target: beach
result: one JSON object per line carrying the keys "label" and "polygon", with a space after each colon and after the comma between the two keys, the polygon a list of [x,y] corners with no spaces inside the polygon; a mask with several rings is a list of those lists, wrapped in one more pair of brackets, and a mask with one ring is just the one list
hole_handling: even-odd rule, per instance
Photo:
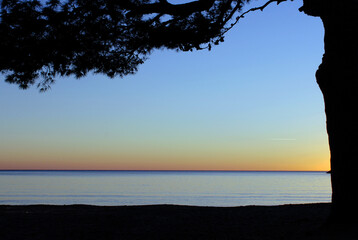
{"label": "beach", "polygon": [[15,239],[220,239],[243,239],[247,240],[266,239],[347,239],[358,239],[355,230],[357,226],[348,226],[344,225],[332,227],[326,224],[330,209],[330,203],[320,203],[316,204],[307,204],[272,206],[213,207],[205,207],[170,205],[124,206],[61,205],[0,205],[0,225],[2,229],[0,233],[0,239],[4,240]]}

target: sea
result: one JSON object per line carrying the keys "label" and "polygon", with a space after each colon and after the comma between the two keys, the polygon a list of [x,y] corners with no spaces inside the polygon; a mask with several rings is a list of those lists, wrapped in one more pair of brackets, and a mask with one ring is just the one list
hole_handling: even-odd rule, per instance
{"label": "sea", "polygon": [[14,171],[0,171],[0,205],[19,205],[42,204],[68,205],[73,204],[85,204],[105,206],[124,205],[139,205],[172,204],[200,206],[219,206],[223,207],[234,206],[261,205],[269,206],[273,205],[330,202],[331,196],[330,175],[325,172],[277,172],[235,171]]}

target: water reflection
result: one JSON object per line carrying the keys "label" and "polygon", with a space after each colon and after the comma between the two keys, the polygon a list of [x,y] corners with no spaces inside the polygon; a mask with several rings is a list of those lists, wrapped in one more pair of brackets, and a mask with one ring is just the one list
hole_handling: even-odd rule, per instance
{"label": "water reflection", "polygon": [[188,172],[182,171],[0,171],[0,204],[83,204],[106,205],[132,205],[155,204],[177,204],[207,206],[271,205],[295,203],[326,202],[330,201],[331,192],[329,175],[323,172],[198,172],[192,171]]}

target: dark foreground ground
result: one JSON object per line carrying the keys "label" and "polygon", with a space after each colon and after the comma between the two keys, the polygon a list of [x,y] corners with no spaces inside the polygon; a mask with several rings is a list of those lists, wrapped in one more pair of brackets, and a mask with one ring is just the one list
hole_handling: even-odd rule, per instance
{"label": "dark foreground ground", "polygon": [[216,239],[220,240],[231,239],[247,240],[266,239],[282,240],[297,239],[329,239],[346,240],[353,239],[358,240],[358,226],[350,225],[340,225],[335,227],[324,225],[330,210],[330,204],[306,204],[302,205],[264,206],[254,206],[222,208],[216,207],[198,207],[167,205],[145,206],[128,206],[110,207],[79,205],[56,206],[50,205],[10,206],[0,205],[0,240],[17,239],[44,239],[48,240],[57,239],[146,239]]}

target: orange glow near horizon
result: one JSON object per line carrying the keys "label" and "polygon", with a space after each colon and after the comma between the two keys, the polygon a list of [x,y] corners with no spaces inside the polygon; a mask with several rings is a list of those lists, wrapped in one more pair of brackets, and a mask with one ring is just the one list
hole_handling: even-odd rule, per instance
{"label": "orange glow near horizon", "polygon": [[174,139],[170,141],[146,142],[134,144],[117,143],[113,141],[91,142],[84,144],[84,140],[68,141],[61,145],[34,142],[21,149],[9,146],[0,152],[0,169],[13,170],[17,169],[58,170],[215,170],[238,171],[326,171],[330,169],[328,148],[325,141],[311,140],[308,145],[305,137],[294,141],[260,140],[236,142],[232,141],[201,141],[185,142]]}
{"label": "orange glow near horizon", "polygon": [[48,156],[44,155],[40,156],[27,156],[27,158],[19,156],[8,156],[9,161],[0,161],[0,169],[5,170],[15,170],[19,169],[24,170],[205,170],[240,171],[327,171],[330,169],[328,156],[313,156],[297,159],[285,159],[282,157],[269,157],[257,159],[253,156],[222,157],[214,156],[199,156],[191,158],[187,156],[176,157],[164,156],[125,156],[101,156],[96,154],[89,156],[79,156],[63,155],[59,157]]}

